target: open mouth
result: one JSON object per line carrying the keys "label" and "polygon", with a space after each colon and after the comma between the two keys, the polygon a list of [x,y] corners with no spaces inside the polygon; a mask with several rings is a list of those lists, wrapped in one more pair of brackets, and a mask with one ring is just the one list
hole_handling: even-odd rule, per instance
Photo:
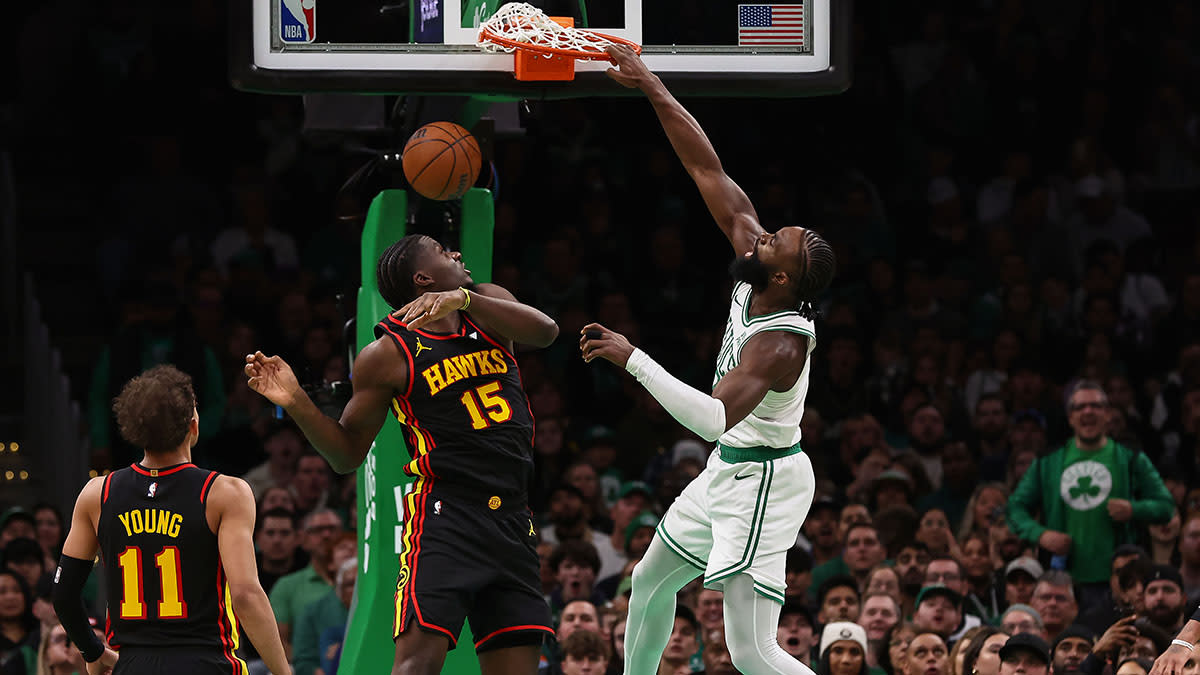
{"label": "open mouth", "polygon": [[792,637],[787,639],[786,646],[793,648],[798,648],[800,645],[800,641],[798,637]]}

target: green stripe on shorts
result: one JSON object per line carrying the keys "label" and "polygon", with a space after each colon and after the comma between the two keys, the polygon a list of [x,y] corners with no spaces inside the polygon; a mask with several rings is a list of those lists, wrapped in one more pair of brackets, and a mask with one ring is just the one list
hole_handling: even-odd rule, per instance
{"label": "green stripe on shorts", "polygon": [[656,530],[662,536],[664,543],[672,550],[683,558],[690,564],[697,567],[701,570],[706,570],[707,564],[685,549],[682,545],[675,541],[667,531],[661,521]]}
{"label": "green stripe on shorts", "polygon": [[785,598],[784,593],[777,591],[755,581],[754,586],[754,590],[764,597],[777,602],[781,604],[785,604]]}
{"label": "green stripe on shorts", "polygon": [[765,521],[765,511],[766,503],[774,473],[773,462],[763,462],[763,473],[756,502],[755,510],[752,516],[750,535],[741,558],[738,562],[723,569],[706,578],[704,582],[707,585],[741,572],[748,568],[752,563],[761,535],[762,526]]}

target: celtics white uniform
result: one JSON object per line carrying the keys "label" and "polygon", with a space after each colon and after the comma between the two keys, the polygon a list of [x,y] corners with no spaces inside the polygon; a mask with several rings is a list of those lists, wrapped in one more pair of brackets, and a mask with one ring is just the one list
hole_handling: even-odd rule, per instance
{"label": "celtics white uniform", "polygon": [[[668,511],[658,527],[658,535],[666,545],[704,572],[704,584],[710,588],[723,589],[723,580],[741,572],[752,576],[756,592],[782,603],[784,599],[786,552],[794,543],[813,500],[815,483],[811,462],[800,448],[800,425],[809,379],[810,367],[808,358],[795,384],[786,392],[769,391],[749,415],[722,435],[703,472],[690,483]],[[807,336],[809,355],[816,343],[813,322],[792,310],[756,317],[748,317],[752,288],[741,281],[735,286],[713,385],[740,363],[741,349],[753,336],[766,331],[794,332]]]}

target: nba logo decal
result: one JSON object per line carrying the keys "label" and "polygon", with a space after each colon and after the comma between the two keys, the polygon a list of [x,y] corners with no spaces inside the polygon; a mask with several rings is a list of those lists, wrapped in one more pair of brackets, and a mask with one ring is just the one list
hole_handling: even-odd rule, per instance
{"label": "nba logo decal", "polygon": [[286,43],[312,43],[315,39],[316,22],[315,17],[315,11],[316,0],[280,0],[280,39]]}
{"label": "nba logo decal", "polygon": [[156,496],[157,488],[157,482],[152,482],[149,486],[148,490],[147,497],[153,498]]}

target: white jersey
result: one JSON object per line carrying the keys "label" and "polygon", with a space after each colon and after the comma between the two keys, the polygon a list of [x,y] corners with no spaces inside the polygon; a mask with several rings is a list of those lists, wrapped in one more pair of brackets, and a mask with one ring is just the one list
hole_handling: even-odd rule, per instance
{"label": "white jersey", "polygon": [[785,392],[769,391],[749,415],[725,432],[718,440],[720,444],[735,448],[747,448],[763,446],[773,448],[789,448],[799,442],[801,437],[800,424],[809,383],[810,356],[816,344],[814,323],[793,310],[778,312],[756,317],[748,317],[753,287],[744,282],[737,282],[733,290],[730,311],[717,362],[713,384],[714,388],[721,378],[740,363],[741,349],[754,335],[766,331],[783,331],[799,333],[808,337],[808,350],[803,368],[794,385]]}

